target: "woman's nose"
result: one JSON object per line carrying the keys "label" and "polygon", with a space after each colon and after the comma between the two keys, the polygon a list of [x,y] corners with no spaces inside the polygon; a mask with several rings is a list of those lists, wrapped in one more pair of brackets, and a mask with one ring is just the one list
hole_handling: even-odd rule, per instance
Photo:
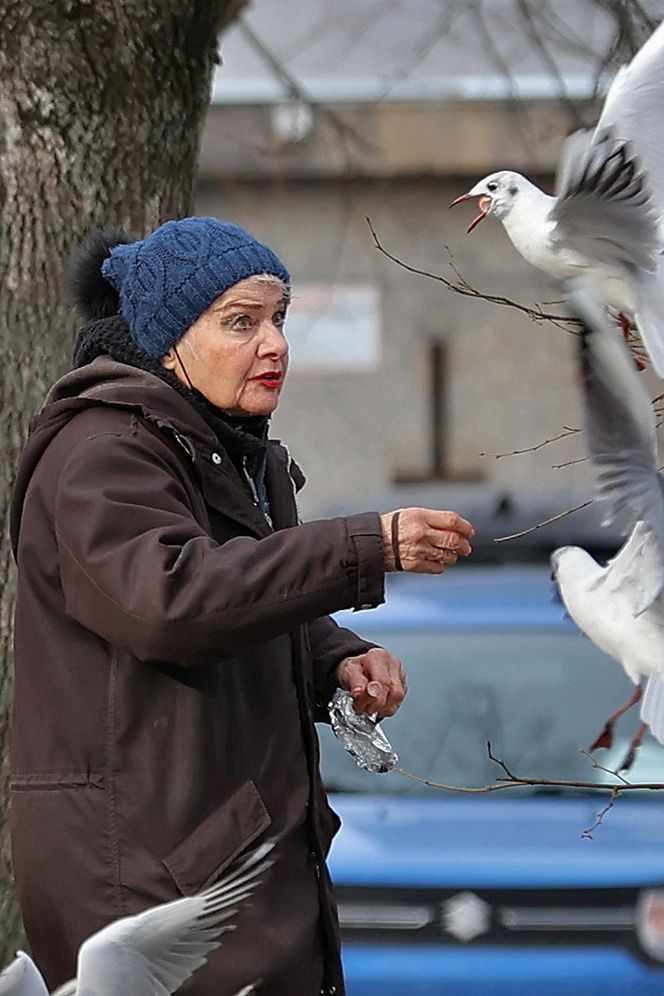
{"label": "woman's nose", "polygon": [[288,353],[288,343],[285,337],[282,329],[270,323],[263,334],[259,348],[259,354],[268,356],[272,355],[281,358]]}

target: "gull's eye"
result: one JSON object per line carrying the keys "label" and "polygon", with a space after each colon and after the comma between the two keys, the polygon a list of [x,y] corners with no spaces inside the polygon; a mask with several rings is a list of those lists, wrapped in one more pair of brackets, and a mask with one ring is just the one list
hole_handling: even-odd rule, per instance
{"label": "gull's eye", "polygon": [[490,181],[487,185],[487,189],[491,192],[495,192],[498,188],[498,183],[495,181]]}

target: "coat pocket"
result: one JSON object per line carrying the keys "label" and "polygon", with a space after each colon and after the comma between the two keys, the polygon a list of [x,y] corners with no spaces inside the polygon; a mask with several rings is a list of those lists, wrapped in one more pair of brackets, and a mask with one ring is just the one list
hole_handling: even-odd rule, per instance
{"label": "coat pocket", "polygon": [[214,810],[165,857],[162,861],[182,895],[193,895],[212,884],[232,861],[270,826],[271,818],[253,782],[248,779],[229,797]]}

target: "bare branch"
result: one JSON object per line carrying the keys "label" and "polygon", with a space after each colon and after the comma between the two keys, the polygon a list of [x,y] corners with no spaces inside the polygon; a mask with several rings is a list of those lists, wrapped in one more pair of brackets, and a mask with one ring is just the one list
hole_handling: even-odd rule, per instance
{"label": "bare branch", "polygon": [[522,537],[561,519],[569,515],[590,505],[594,499],[590,498],[583,502],[551,517],[535,524],[519,532],[504,536],[494,538],[494,542],[498,543]]}
{"label": "bare branch", "polygon": [[520,455],[531,452],[535,452],[545,446],[580,432],[579,428],[564,427],[564,431],[555,436],[551,437],[531,446],[506,452],[493,454],[485,451],[480,452],[479,456],[488,457],[492,457],[497,460],[509,456]]}
{"label": "bare branch", "polygon": [[456,283],[441,275],[415,267],[406,263],[388,251],[381,243],[369,217],[366,220],[372,235],[375,246],[379,251],[392,261],[409,272],[423,276],[441,283],[450,290],[463,295],[483,300],[487,302],[513,308],[525,314],[535,323],[550,322],[565,332],[575,335],[579,334],[574,328],[578,329],[582,323],[575,317],[544,312],[539,306],[531,307],[512,300],[503,296],[483,293],[478,290],[468,283],[456,270],[451,261],[450,266],[457,278]]}
{"label": "bare branch", "polygon": [[581,128],[584,124],[576,104],[569,96],[562,76],[555,60],[549,51],[537,26],[536,18],[527,0],[517,0],[517,5],[526,34],[532,45],[536,49],[545,65],[555,80],[559,91],[559,97],[566,110],[574,128]]}
{"label": "bare branch", "polygon": [[277,57],[274,53],[257,35],[245,19],[241,19],[238,23],[238,27],[247,40],[260,55],[270,68],[275,77],[282,83],[289,97],[309,106],[313,113],[327,120],[342,138],[350,140],[365,151],[373,148],[372,143],[355,129],[337,113],[325,105],[315,101],[309,95],[301,83]]}
{"label": "bare branch", "polygon": [[505,777],[482,786],[462,786],[443,783],[428,779],[401,768],[393,768],[392,772],[401,775],[419,783],[439,790],[465,794],[486,794],[508,789],[513,789],[521,787],[540,787],[551,788],[555,787],[574,790],[611,791],[617,790],[621,792],[630,791],[659,791],[664,790],[664,782],[638,782],[622,784],[613,784],[606,782],[580,781],[539,778]]}
{"label": "bare branch", "polygon": [[[518,776],[509,768],[505,761],[495,755],[490,740],[486,745],[488,758],[498,765],[504,773],[504,777],[498,777],[496,781],[482,786],[463,786],[441,783],[417,775],[404,769],[393,769],[394,772],[422,784],[441,790],[468,794],[489,793],[516,787],[556,787],[568,789],[611,791],[613,795],[613,802],[620,792],[640,790],[656,791],[664,789],[664,782],[630,782],[621,774],[598,763],[588,751],[583,750],[579,751],[589,759],[593,767],[617,778],[617,782],[603,782],[575,780],[552,779],[535,777],[529,778]],[[596,828],[597,822],[590,830]]]}

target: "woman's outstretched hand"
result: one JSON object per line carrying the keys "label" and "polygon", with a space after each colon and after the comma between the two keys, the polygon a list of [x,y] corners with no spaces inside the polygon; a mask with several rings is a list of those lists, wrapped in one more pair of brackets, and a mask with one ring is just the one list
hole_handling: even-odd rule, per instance
{"label": "woman's outstretched hand", "polygon": [[400,570],[417,573],[441,574],[447,566],[455,564],[460,556],[466,556],[473,551],[469,541],[475,533],[474,526],[455,512],[417,508],[407,508],[381,515],[384,546],[385,570],[391,572]]}

